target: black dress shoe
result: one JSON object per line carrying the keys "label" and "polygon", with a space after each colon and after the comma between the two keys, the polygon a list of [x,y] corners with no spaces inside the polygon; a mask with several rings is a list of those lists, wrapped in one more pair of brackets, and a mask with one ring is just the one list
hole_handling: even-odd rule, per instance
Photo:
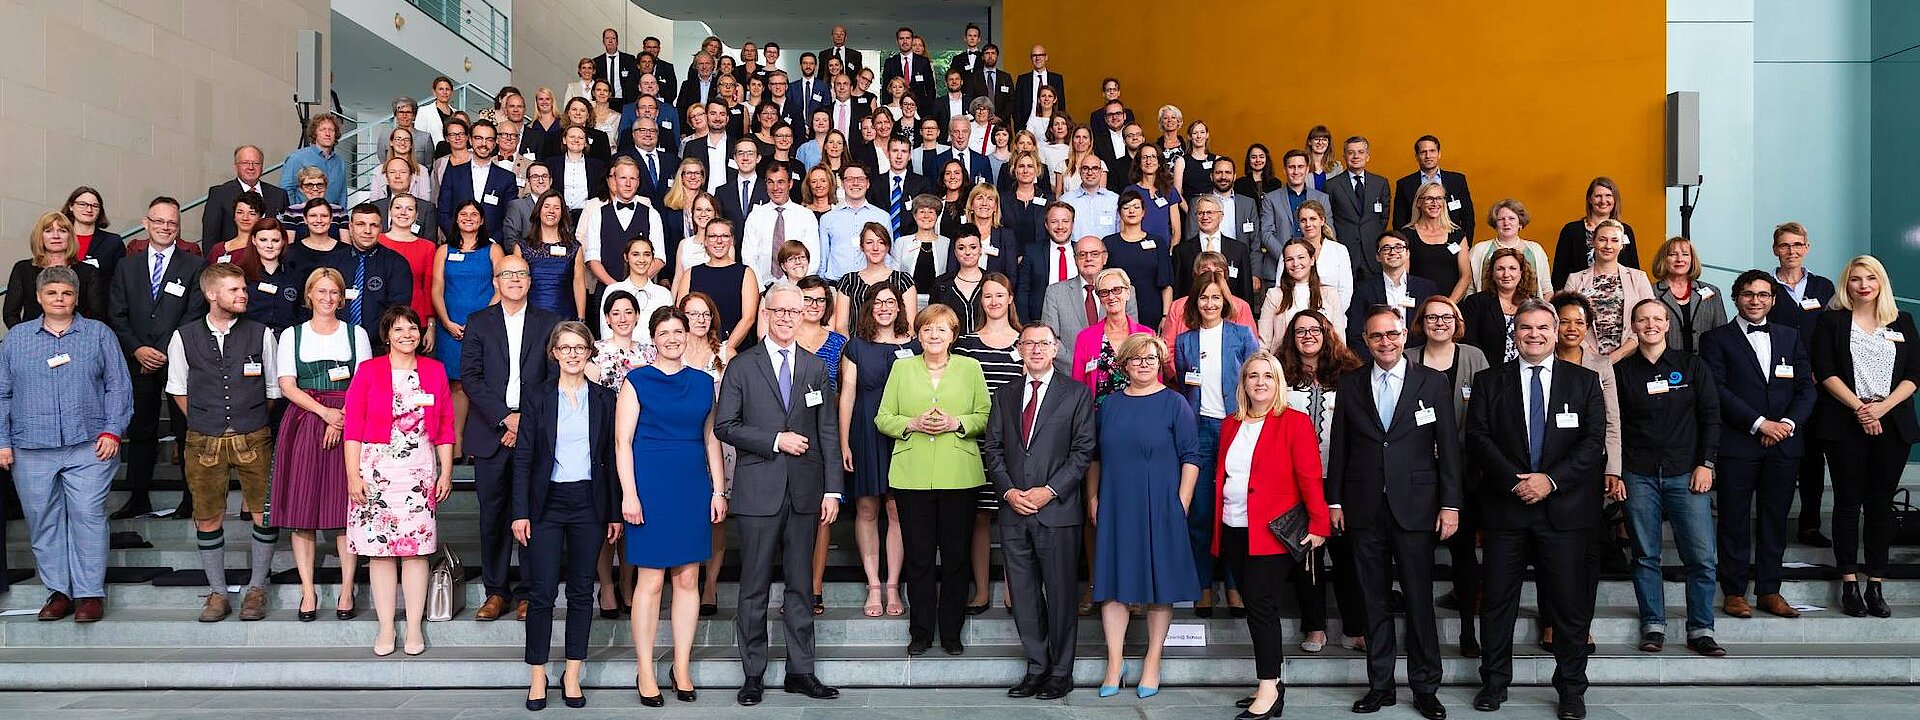
{"label": "black dress shoe", "polygon": [[718,607],[717,604],[701,604],[699,607],[699,617],[710,617],[716,615],[718,611]]}
{"label": "black dress shoe", "polygon": [[691,703],[696,702],[698,697],[697,690],[692,689],[684,690],[675,688],[674,692],[677,701]]}
{"label": "black dress shoe", "polygon": [[1843,581],[1842,596],[1842,606],[1844,614],[1851,617],[1864,617],[1867,612],[1865,602],[1861,595],[1859,583],[1855,581]]}
{"label": "black dress shoe", "polygon": [[1214,613],[1214,606],[1205,606],[1203,607],[1197,606],[1192,609],[1197,617],[1205,619],[1209,619],[1213,617]]}
{"label": "black dress shoe", "polygon": [[1230,617],[1237,619],[1245,618],[1247,615],[1247,609],[1243,606],[1229,606],[1228,611]]}
{"label": "black dress shoe", "polygon": [[1702,636],[1687,640],[1688,648],[1705,657],[1725,657],[1728,653],[1710,636]]}
{"label": "black dress shoe", "polygon": [[1235,702],[1235,707],[1242,709],[1250,708],[1255,701],[1254,696],[1247,696],[1240,699]]}
{"label": "black dress shoe", "polygon": [[951,656],[958,656],[964,654],[965,650],[964,645],[959,641],[956,640],[952,641],[943,641],[941,644],[945,653]]}
{"label": "black dress shoe", "polygon": [[931,640],[922,638],[916,638],[910,640],[907,650],[908,656],[917,657],[924,655],[932,645]]}
{"label": "black dress shoe", "polygon": [[[640,695],[639,699],[642,706],[656,708],[665,706],[664,697],[661,693],[652,696]],[[573,698],[566,698],[567,702],[570,707],[577,707],[572,704]],[[582,697],[581,702],[584,706],[584,697]]]}
{"label": "black dress shoe", "polygon": [[965,608],[965,615],[972,616],[983,614],[990,608],[990,604],[982,604],[980,605],[967,605]]}
{"label": "black dress shoe", "polygon": [[1570,696],[1561,698],[1558,705],[1558,711],[1556,716],[1558,720],[1584,720],[1587,715],[1586,708],[1583,698]]}
{"label": "black dress shoe", "polygon": [[1026,698],[1035,695],[1043,681],[1041,676],[1034,674],[1027,674],[1014,686],[1007,691],[1007,696],[1011,698]]}
{"label": "black dress shoe", "polygon": [[1798,536],[1799,542],[1810,547],[1823,548],[1831,547],[1833,544],[1831,540],[1817,529],[1802,530]]}
{"label": "black dress shoe", "polygon": [[1274,702],[1272,706],[1265,712],[1255,712],[1250,709],[1244,710],[1235,716],[1233,720],[1270,720],[1281,716],[1284,708],[1284,695]]}
{"label": "black dress shoe", "polygon": [[298,620],[301,622],[314,622],[317,618],[317,610],[308,610],[306,611],[298,611]]}
{"label": "black dress shoe", "polygon": [[741,706],[755,706],[762,702],[764,689],[762,677],[748,677],[743,680],[743,684],[737,693],[736,700]]}
{"label": "black dress shoe", "polygon": [[1391,613],[1397,615],[1405,614],[1406,610],[1406,605],[1404,593],[1397,589],[1391,591],[1388,600],[1388,608]]}
{"label": "black dress shoe", "polygon": [[336,619],[340,621],[347,621],[355,619],[358,613],[357,608],[343,610],[336,610]]}
{"label": "black dress shoe", "polygon": [[620,617],[620,610],[617,606],[616,608],[599,608],[599,616],[604,619],[616,619]]}
{"label": "black dress shoe", "polygon": [[1447,710],[1435,694],[1422,694],[1416,693],[1414,697],[1414,707],[1425,720],[1446,720]]}
{"label": "black dress shoe", "polygon": [[1049,678],[1042,683],[1035,693],[1034,698],[1041,700],[1054,700],[1063,698],[1072,691],[1073,685],[1070,677],[1056,677]]}
{"label": "black dress shoe", "polygon": [[1884,598],[1881,581],[1868,580],[1864,595],[1864,600],[1867,613],[1877,618],[1886,618],[1891,616],[1891,610]]}
{"label": "black dress shoe", "polygon": [[1456,592],[1450,591],[1434,598],[1434,604],[1436,608],[1451,610],[1458,610],[1458,602]]}
{"label": "black dress shoe", "polygon": [[1383,707],[1395,705],[1398,701],[1393,690],[1369,690],[1361,699],[1354,702],[1352,706],[1352,712],[1362,714],[1373,713],[1378,711]]}
{"label": "black dress shoe", "polygon": [[547,699],[543,697],[537,699],[530,697],[525,700],[525,706],[528,711],[542,711],[547,705]]}
{"label": "black dress shoe", "polygon": [[814,674],[788,674],[783,681],[783,690],[788,693],[801,694],[814,699],[836,699],[841,695],[837,688],[822,683]]}
{"label": "black dress shoe", "polygon": [[1474,697],[1472,706],[1476,711],[1485,712],[1493,712],[1499,710],[1508,697],[1508,693],[1504,688],[1498,689],[1490,687],[1483,687]]}
{"label": "black dress shoe", "polygon": [[151,502],[140,502],[136,503],[131,501],[120,509],[114,512],[109,516],[111,520],[120,520],[131,519],[152,512]]}

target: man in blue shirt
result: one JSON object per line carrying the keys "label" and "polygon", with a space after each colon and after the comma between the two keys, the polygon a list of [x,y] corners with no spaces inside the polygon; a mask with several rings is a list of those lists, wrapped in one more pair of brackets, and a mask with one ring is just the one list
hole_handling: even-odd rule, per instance
{"label": "man in blue shirt", "polygon": [[820,226],[821,248],[821,262],[818,274],[832,282],[847,273],[860,271],[867,266],[861,247],[861,231],[867,224],[876,223],[891,229],[891,220],[887,211],[868,203],[869,171],[864,165],[850,164],[841,170],[841,183],[846,192],[846,202],[834,208],[821,218]]}
{"label": "man in blue shirt", "polygon": [[94,622],[103,618],[106,563],[109,539],[105,499],[120,465],[119,446],[132,415],[132,389],[127,366],[114,333],[103,323],[76,315],[79,280],[70,268],[55,266],[40,272],[35,292],[45,314],[14,327],[0,348],[0,467],[11,469],[31,536],[35,562],[43,585],[52,591],[38,618],[46,622],[74,615],[76,622]]}
{"label": "man in blue shirt", "polygon": [[346,171],[345,158],[334,152],[340,129],[337,119],[329,115],[319,115],[309,121],[307,127],[308,144],[289,153],[280,171],[282,189],[286,190],[296,206],[304,203],[311,197],[299,192],[297,177],[301,169],[311,166],[318,167],[325,173],[328,183],[326,198],[334,207],[343,205],[346,198]]}
{"label": "man in blue shirt", "polygon": [[1063,193],[1061,200],[1075,208],[1073,237],[1104,237],[1118,232],[1119,226],[1117,220],[1118,195],[1106,187],[1107,165],[1097,157],[1081,156],[1075,169],[1082,184]]}

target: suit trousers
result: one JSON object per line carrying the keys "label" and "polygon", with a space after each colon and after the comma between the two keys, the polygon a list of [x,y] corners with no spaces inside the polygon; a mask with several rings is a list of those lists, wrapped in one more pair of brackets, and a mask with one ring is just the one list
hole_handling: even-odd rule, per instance
{"label": "suit trousers", "polygon": [[[1077,582],[1076,564],[1080,553],[1081,525],[1054,527],[1043,525],[1031,516],[1025,516],[1010,524],[1000,523],[1002,553],[1006,580],[1011,598],[1015,623],[1027,664],[1026,674],[1071,679],[1077,638],[1076,588]],[[1003,507],[1001,513],[1013,513],[1013,509]]]}
{"label": "suit trousers", "polygon": [[1821,525],[1822,496],[1826,488],[1826,472],[1830,461],[1829,450],[1832,444],[1809,434],[1803,437],[1804,454],[1798,461],[1798,492],[1800,503],[1800,511],[1797,522],[1799,532],[1818,531]]}
{"label": "suit trousers", "polygon": [[43,585],[50,591],[62,593],[74,598],[104,597],[109,538],[106,498],[121,461],[117,457],[103,461],[95,458],[93,440],[63,447],[46,449],[15,449],[14,474],[36,564]]}
{"label": "suit trousers", "polygon": [[128,428],[123,450],[127,467],[127,486],[131,493],[129,503],[150,502],[148,495],[151,488],[155,464],[159,456],[159,421],[163,406],[170,419],[170,426],[179,443],[185,444],[185,419],[176,406],[165,397],[165,370],[152,373],[141,372],[137,361],[128,360],[133,400],[133,413]]}
{"label": "suit trousers", "polygon": [[922,490],[893,489],[902,528],[904,561],[902,571],[910,612],[909,634],[913,640],[961,642],[971,575],[970,541],[979,490],[975,487],[963,489]]}
{"label": "suit trousers", "polygon": [[[1911,446],[1901,440],[1889,429],[1876,436],[1867,436],[1856,427],[1830,444],[1834,499],[1833,543],[1836,566],[1842,574],[1862,571],[1870,577],[1885,577],[1889,567],[1890,548],[1893,537],[1893,501]],[[1858,562],[1856,553],[1864,542],[1864,563]],[[1864,536],[1861,523],[1862,512],[1865,516]]]}
{"label": "suit trousers", "polygon": [[1755,594],[1778,594],[1782,580],[1781,564],[1787,541],[1788,516],[1795,492],[1795,477],[1799,470],[1799,460],[1772,450],[1760,456],[1746,457],[1719,456],[1716,464],[1717,548],[1717,575],[1722,592],[1728,596],[1745,596],[1751,581]]}
{"label": "suit trousers", "polygon": [[1557,665],[1551,682],[1561,697],[1583,697],[1588,686],[1586,671],[1588,656],[1583,640],[1589,633],[1596,599],[1590,590],[1593,572],[1589,561],[1590,535],[1601,530],[1595,527],[1570,530],[1556,529],[1542,517],[1526,528],[1484,530],[1484,600],[1481,614],[1483,651],[1480,672],[1484,686],[1505,690],[1512,682],[1513,635],[1518,612],[1523,573],[1530,562],[1534,567],[1540,605],[1554,607],[1551,623],[1556,641],[1552,646]]}
{"label": "suit trousers", "polygon": [[1298,564],[1286,554],[1253,556],[1249,554],[1249,532],[1269,532],[1266,528],[1251,529],[1244,527],[1222,526],[1221,531],[1220,560],[1241,583],[1240,590],[1247,612],[1247,621],[1255,653],[1256,677],[1260,680],[1280,680],[1284,658],[1285,636],[1280,605],[1280,585],[1288,570]]}
{"label": "suit trousers", "polygon": [[[1326,568],[1326,548],[1322,548],[1310,551],[1306,562],[1296,562],[1291,565],[1289,578],[1301,615],[1301,629],[1303,633],[1327,631],[1327,610],[1326,587],[1333,575]],[[1233,573],[1232,565],[1228,565],[1226,569],[1230,583],[1239,577]],[[1310,563],[1314,568],[1314,572],[1308,572]]]}
{"label": "suit trousers", "polygon": [[516,587],[509,578],[515,546],[511,531],[511,500],[513,463],[515,448],[501,446],[491,457],[474,457],[474,482],[479,514],[479,534],[481,557],[482,582],[488,596],[499,596],[514,601],[529,599],[525,575]]}
{"label": "suit trousers", "polygon": [[1202,459],[1187,515],[1187,523],[1196,573],[1196,586],[1203,589],[1211,588],[1216,574],[1212,549],[1216,521],[1214,507],[1217,452],[1222,420],[1202,416],[1197,418],[1198,443]]}
{"label": "suit trousers", "polygon": [[1478,554],[1479,520],[1473,497],[1470,493],[1459,513],[1459,525],[1454,535],[1441,543],[1449,550],[1452,587],[1461,619],[1463,637],[1473,635],[1474,621],[1481,589],[1481,566]]}
{"label": "suit trousers", "polygon": [[1389,510],[1384,507],[1371,527],[1349,528],[1358,580],[1365,598],[1369,688],[1391,691],[1395,685],[1396,632],[1394,615],[1388,605],[1396,570],[1400,586],[1404,594],[1409,686],[1418,694],[1436,693],[1441,679],[1441,663],[1433,601],[1432,570],[1437,537],[1431,528],[1402,528]]}
{"label": "suit trousers", "polygon": [[1349,638],[1363,637],[1367,623],[1364,597],[1355,567],[1354,548],[1351,532],[1330,537],[1327,547],[1327,553],[1333,565],[1332,580],[1337,610],[1342,624],[1342,634]]}
{"label": "suit trousers", "polygon": [[767,665],[768,603],[775,559],[780,561],[784,588],[782,620],[787,650],[786,675],[812,674],[815,652],[813,616],[810,611],[811,563],[815,534],[820,518],[817,505],[806,509],[812,512],[802,512],[786,500],[775,514],[768,516],[732,516],[740,537],[740,579],[736,623],[736,631],[745,677],[761,678]]}
{"label": "suit trousers", "polygon": [[565,630],[565,659],[586,660],[593,613],[597,607],[594,598],[598,554],[605,541],[607,524],[595,516],[591,482],[549,483],[541,518],[532,522],[530,541],[522,552],[523,568],[530,575],[529,608],[525,626],[525,662],[530,665],[545,665],[550,659],[554,605],[564,563],[567,595]]}

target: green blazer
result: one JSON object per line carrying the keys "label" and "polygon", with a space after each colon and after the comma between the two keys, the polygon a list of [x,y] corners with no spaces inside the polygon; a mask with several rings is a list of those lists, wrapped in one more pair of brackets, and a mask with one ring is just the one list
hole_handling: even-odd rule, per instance
{"label": "green blazer", "polygon": [[[900,359],[893,364],[874,422],[879,431],[896,439],[891,459],[889,482],[892,488],[913,490],[964,489],[984,485],[985,479],[978,441],[988,425],[991,401],[982,369],[975,359],[952,353],[936,391],[922,356]],[[910,420],[937,405],[944,413],[959,420],[961,430],[934,436],[906,430]]]}

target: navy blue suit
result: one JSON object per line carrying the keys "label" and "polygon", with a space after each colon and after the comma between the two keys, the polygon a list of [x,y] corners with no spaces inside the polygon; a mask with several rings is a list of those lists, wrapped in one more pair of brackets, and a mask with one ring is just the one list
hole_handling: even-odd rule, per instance
{"label": "navy blue suit", "polygon": [[[990,162],[987,155],[977,152],[969,151],[967,155],[968,161],[966,165],[969,178],[968,185],[984,183],[990,184],[994,181]],[[924,175],[936,179],[929,182],[937,182],[940,170],[950,160],[955,158],[954,150],[949,150],[934,154],[932,166]]]}
{"label": "navy blue suit", "polygon": [[[1767,318],[1768,322],[1781,324],[1796,331],[1799,345],[1809,349],[1816,319],[1836,295],[1835,285],[1830,279],[1808,272],[1802,299],[1816,301],[1813,309],[1806,308],[1790,295],[1784,285],[1774,280],[1772,286],[1775,303]],[[1802,508],[1797,528],[1802,532],[1819,530],[1821,501],[1825,490],[1826,441],[1809,433],[1806,439],[1804,452],[1796,453],[1801,458],[1798,468],[1798,485]]]}
{"label": "navy blue suit", "polygon": [[[1387,292],[1383,276],[1375,274],[1356,281],[1351,301],[1347,313],[1347,345],[1364,360],[1371,360],[1370,352],[1361,340],[1368,311],[1375,306],[1387,303]],[[1436,284],[1429,279],[1417,276],[1409,272],[1405,275],[1408,292],[1416,306],[1427,298],[1440,293]],[[1414,308],[1401,308],[1408,317],[1408,327],[1412,327],[1411,317]]]}
{"label": "navy blue suit", "polygon": [[567,570],[566,658],[585,660],[592,622],[595,563],[606,538],[607,524],[619,522],[620,490],[614,462],[614,390],[586,381],[583,390],[587,406],[590,478],[573,482],[553,483],[560,402],[557,376],[529,388],[523,399],[523,452],[514,453],[511,501],[513,519],[531,521],[531,540],[523,553],[523,568],[530,577],[531,589],[525,641],[526,661],[530,664],[545,664],[550,651],[554,602],[563,562]]}
{"label": "navy blue suit", "polygon": [[[508,586],[507,573],[514,543],[510,533],[512,484],[516,449],[502,444],[507,416],[524,408],[507,404],[507,384],[512,370],[510,344],[503,307],[496,303],[470,315],[462,344],[460,382],[469,399],[468,419],[463,434],[463,450],[474,457],[474,482],[479,507],[482,577],[488,595],[518,600],[528,599],[528,585],[524,582],[517,588]],[[554,369],[544,350],[547,338],[562,318],[529,304],[525,308],[519,355],[520,404],[546,384]],[[523,431],[538,425],[522,424]]]}
{"label": "navy blue suit", "polygon": [[507,203],[519,196],[513,171],[496,165],[489,168],[485,184],[485,193],[482,198],[475,198],[473,191],[473,166],[470,162],[451,166],[445,172],[436,203],[440,228],[455,228],[454,213],[457,206],[469,200],[480,199],[480,206],[489,237],[501,237]]}
{"label": "navy blue suit", "polygon": [[[1809,354],[1797,331],[1778,322],[1766,322],[1773,352],[1763,368],[1746,338],[1746,325],[1737,320],[1703,333],[1700,352],[1716,381],[1723,428],[1717,461],[1718,551],[1718,579],[1728,597],[1745,595],[1751,574],[1756,594],[1778,593],[1781,580],[1780,566],[1787,538],[1787,518],[1816,398]],[[1751,430],[1758,419],[1791,420],[1797,432],[1773,447],[1766,447]],[[1792,378],[1777,377],[1776,368],[1782,364],[1792,368]],[[1757,539],[1750,513],[1756,500],[1759,506]]]}
{"label": "navy blue suit", "polygon": [[[1043,236],[1035,240],[1022,243],[1015,273],[1011,276],[1015,284],[1014,293],[1021,321],[1028,324],[1038,321],[1041,317],[1047,288],[1055,281],[1049,272],[1055,251],[1049,238]],[[1067,245],[1067,271],[1070,278],[1078,276],[1078,270],[1074,263],[1074,251],[1070,241]]]}

